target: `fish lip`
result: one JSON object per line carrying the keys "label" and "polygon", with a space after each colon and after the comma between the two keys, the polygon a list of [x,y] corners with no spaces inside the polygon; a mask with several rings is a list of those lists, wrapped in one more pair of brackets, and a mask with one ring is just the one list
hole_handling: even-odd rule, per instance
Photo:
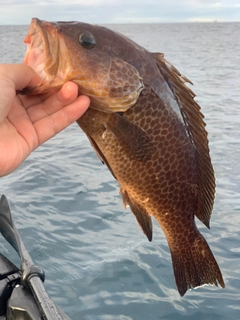
{"label": "fish lip", "polygon": [[55,29],[53,24],[43,20],[36,18],[32,18],[27,36],[25,37],[24,41],[27,45],[27,51],[23,63],[28,65],[33,68],[36,73],[42,78],[41,86],[48,84],[53,80],[56,75],[58,71],[59,61],[59,47],[58,38],[56,35],[57,30]]}
{"label": "fish lip", "polygon": [[28,49],[26,56],[25,54],[24,63],[27,64],[31,63],[31,60],[29,63],[28,55],[32,52],[28,52],[36,49],[42,46],[43,46],[44,52],[46,48],[46,44],[49,45],[48,38],[41,24],[41,22],[39,19],[35,18],[33,18],[30,24],[30,25],[27,36],[25,37],[24,42],[28,46],[27,51]]}
{"label": "fish lip", "polygon": [[57,72],[58,72],[59,62],[59,42],[57,34],[57,31],[54,23],[49,22],[36,18],[32,18],[32,22],[37,26],[41,33],[44,41],[45,57],[45,72],[49,75],[56,76]]}

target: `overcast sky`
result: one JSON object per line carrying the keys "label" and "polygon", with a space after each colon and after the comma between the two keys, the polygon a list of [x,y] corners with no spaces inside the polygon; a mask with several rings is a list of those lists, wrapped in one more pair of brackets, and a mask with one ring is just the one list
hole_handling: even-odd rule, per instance
{"label": "overcast sky", "polygon": [[92,23],[143,23],[166,22],[177,22],[212,21],[216,20],[221,21],[240,21],[240,0],[0,0],[0,24],[29,24],[32,17],[37,17],[44,20],[53,21],[65,20],[66,21],[72,20],[81,21]]}

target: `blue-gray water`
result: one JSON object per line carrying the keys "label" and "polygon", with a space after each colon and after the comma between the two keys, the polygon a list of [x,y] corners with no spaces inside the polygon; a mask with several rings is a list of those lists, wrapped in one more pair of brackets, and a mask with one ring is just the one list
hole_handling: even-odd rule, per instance
{"label": "blue-gray water", "polygon": [[[178,294],[174,281],[169,251],[163,232],[155,222],[153,243],[149,243],[138,226],[130,210],[124,210],[118,192],[119,188],[117,183],[96,156],[85,136],[75,124],[38,149],[12,174],[0,179],[0,192],[6,194],[11,203],[16,222],[26,246],[35,262],[45,269],[47,279],[46,286],[51,297],[73,320],[144,320],[149,319],[180,320],[184,319],[207,320],[240,320],[240,128],[240,23],[214,23],[208,24],[119,25],[111,27],[134,39],[151,51],[164,52],[167,59],[194,83],[193,89],[204,114],[209,134],[212,161],[214,166],[217,182],[216,199],[211,221],[211,231],[199,223],[200,229],[208,241],[222,270],[226,285],[226,289],[206,287],[190,291],[182,298]],[[28,27],[0,26],[0,62],[14,63],[22,61],[26,47],[22,42]],[[17,261],[15,251],[0,237],[0,251]]]}

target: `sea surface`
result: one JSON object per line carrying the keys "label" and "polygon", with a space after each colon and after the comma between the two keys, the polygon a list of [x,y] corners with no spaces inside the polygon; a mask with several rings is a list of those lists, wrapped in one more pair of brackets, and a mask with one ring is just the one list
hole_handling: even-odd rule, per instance
{"label": "sea surface", "polygon": [[[9,199],[17,226],[27,248],[35,263],[43,267],[46,274],[46,287],[50,296],[73,320],[153,320],[157,319],[172,320],[240,320],[240,30],[240,23],[195,23],[193,24],[148,24],[108,25],[113,29],[123,33],[153,52],[163,52],[170,62],[195,84],[192,88],[197,95],[196,100],[202,107],[209,135],[211,154],[217,184],[215,204],[211,219],[211,231],[198,222],[201,231],[206,238],[221,268],[225,280],[226,288],[206,287],[188,291],[183,298],[179,296],[175,286],[169,250],[163,232],[155,222],[153,240],[150,244],[138,226],[133,215],[129,209],[124,210],[119,192],[119,186],[108,170],[98,159],[85,136],[75,123],[32,153],[28,159],[13,173],[0,179],[0,192],[5,194]],[[0,26],[0,63],[18,63],[23,60],[25,49],[23,39],[27,32],[28,26]],[[19,261],[13,249],[0,237],[0,251],[19,265]]]}

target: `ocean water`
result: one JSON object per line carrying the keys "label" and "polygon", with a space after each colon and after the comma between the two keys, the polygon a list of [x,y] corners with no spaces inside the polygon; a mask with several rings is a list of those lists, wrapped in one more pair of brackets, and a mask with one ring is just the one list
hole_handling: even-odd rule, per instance
{"label": "ocean water", "polygon": [[[169,251],[164,235],[159,226],[155,222],[153,240],[150,244],[142,233],[129,209],[124,211],[119,193],[119,186],[107,169],[96,156],[87,139],[75,123],[35,151],[30,156],[14,173],[0,179],[0,191],[6,195],[10,201],[15,220],[24,242],[35,263],[43,267],[46,274],[46,287],[53,300],[74,320],[154,320],[158,319],[171,320],[240,320],[240,106],[240,42],[239,23],[219,23],[195,24],[170,24],[112,25],[108,27],[121,32],[153,52],[163,52],[169,61],[195,84],[192,88],[197,95],[196,100],[202,107],[209,135],[211,154],[217,184],[215,204],[211,220],[211,231],[198,223],[200,230],[207,240],[221,268],[225,280],[226,288],[206,287],[188,291],[183,298],[179,296],[175,286]],[[22,61],[25,51],[25,46],[22,42],[28,28],[24,26],[0,26],[0,63],[17,63]],[[13,249],[0,237],[0,251],[18,264],[19,261]]]}

